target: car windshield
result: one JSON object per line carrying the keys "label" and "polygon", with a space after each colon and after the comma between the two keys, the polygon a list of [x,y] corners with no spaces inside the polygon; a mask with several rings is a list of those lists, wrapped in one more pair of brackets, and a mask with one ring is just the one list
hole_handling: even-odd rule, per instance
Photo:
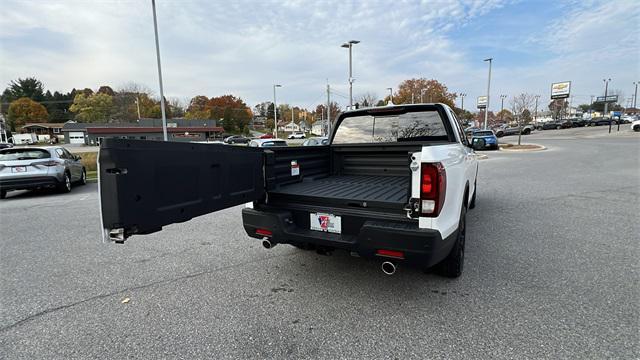
{"label": "car windshield", "polygon": [[478,136],[490,136],[494,135],[492,131],[477,131],[473,133],[475,134],[473,135]]}
{"label": "car windshield", "polygon": [[29,149],[20,148],[16,149],[6,149],[0,152],[0,161],[23,160],[37,159],[41,159],[50,158],[51,156],[49,152],[43,149]]}
{"label": "car windshield", "polygon": [[409,112],[404,114],[394,115],[369,115],[351,116],[344,118],[337,128],[333,143],[337,144],[360,143],[396,142],[411,141],[438,140],[448,140],[447,133],[442,119],[437,111],[431,110],[432,111]]}

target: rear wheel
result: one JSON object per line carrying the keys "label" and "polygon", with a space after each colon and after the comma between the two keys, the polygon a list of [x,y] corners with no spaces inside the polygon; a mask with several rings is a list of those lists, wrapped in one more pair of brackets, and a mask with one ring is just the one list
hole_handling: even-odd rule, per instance
{"label": "rear wheel", "polygon": [[86,185],[87,181],[86,176],[86,170],[83,168],[80,180],[77,182],[81,185]]}
{"label": "rear wheel", "polygon": [[559,125],[555,128],[557,129],[558,129],[558,130],[562,128],[563,127]]}
{"label": "rear wheel", "polygon": [[524,135],[529,135],[531,132],[532,131],[528,128],[527,128],[523,130],[522,133]]}
{"label": "rear wheel", "polygon": [[635,125],[633,128],[634,131],[636,132],[640,132],[640,125]]}
{"label": "rear wheel", "polygon": [[465,241],[466,235],[466,207],[462,206],[461,214],[457,231],[457,236],[456,241],[450,253],[439,265],[439,273],[445,277],[456,278],[462,274],[464,262]]}
{"label": "rear wheel", "polygon": [[60,184],[58,188],[60,192],[65,193],[67,193],[71,191],[71,181],[70,176],[68,172],[65,172],[63,181]]}
{"label": "rear wheel", "polygon": [[477,189],[474,185],[474,192],[471,201],[469,205],[469,209],[474,209],[476,205],[476,195]]}

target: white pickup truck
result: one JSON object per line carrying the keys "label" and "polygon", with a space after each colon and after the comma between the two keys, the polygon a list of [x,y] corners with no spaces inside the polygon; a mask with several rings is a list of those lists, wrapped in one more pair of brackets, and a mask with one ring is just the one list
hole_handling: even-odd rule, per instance
{"label": "white pickup truck", "polygon": [[242,212],[243,224],[247,235],[261,240],[266,249],[279,244],[288,244],[325,253],[338,249],[349,251],[352,255],[380,259],[385,274],[394,274],[397,264],[404,263],[424,268],[435,266],[443,276],[458,277],[462,273],[464,256],[466,212],[475,206],[478,163],[475,155],[451,109],[442,103],[377,107],[346,112],[338,118],[328,146],[255,148],[221,145],[115,139],[106,139],[102,142],[99,157],[99,173],[102,219],[105,238],[121,243],[131,235],[160,231],[164,225],[186,221],[194,217],[249,202]]}

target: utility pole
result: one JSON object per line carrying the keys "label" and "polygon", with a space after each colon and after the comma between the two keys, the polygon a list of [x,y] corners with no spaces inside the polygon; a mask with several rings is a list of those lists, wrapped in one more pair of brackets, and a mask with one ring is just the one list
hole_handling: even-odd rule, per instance
{"label": "utility pole", "polygon": [[509,96],[505,95],[500,95],[501,101],[500,121],[502,124],[503,122],[503,118],[504,112],[503,114],[504,106],[504,100]]}
{"label": "utility pole", "polygon": [[328,82],[327,84],[327,130],[327,136],[331,137],[331,124],[330,105],[330,86]]}
{"label": "utility pole", "polygon": [[634,109],[637,109],[637,99],[638,85],[640,82],[633,82],[633,83],[635,86],[634,96],[633,105]]}
{"label": "utility pole", "polygon": [[138,122],[141,119],[141,115],[139,101],[139,95],[136,95],[136,102],[138,118]]}
{"label": "utility pole", "polygon": [[389,94],[390,98],[388,105],[393,105],[392,94],[393,96],[392,92],[392,88],[390,87],[386,89],[389,90],[390,96]]}
{"label": "utility pole", "polygon": [[277,117],[277,109],[276,92],[276,88],[278,87],[282,87],[282,86],[278,84],[274,84],[273,87],[273,93],[274,103],[273,101],[274,107],[274,137],[277,138],[277,126],[278,128],[277,122],[278,124]]}
{"label": "utility pole", "polygon": [[590,98],[589,116],[589,119],[593,118],[592,117],[592,111],[594,95],[591,95]]}
{"label": "utility pole", "polygon": [[415,104],[414,98],[414,94],[412,90],[411,99],[411,103],[414,104]]}
{"label": "utility pole", "polygon": [[424,93],[427,89],[421,89],[420,94],[420,99],[421,103],[424,103],[424,101],[423,97]]}
{"label": "utility pole", "polygon": [[464,112],[464,99],[467,95],[466,93],[462,93],[460,94],[461,100],[461,108],[463,114]]}
{"label": "utility pole", "polygon": [[353,78],[352,69],[352,46],[361,42],[357,40],[351,40],[341,45],[341,47],[350,49],[349,50],[349,80],[348,78],[349,86],[349,110],[353,110],[353,97],[352,86],[355,79]]}
{"label": "utility pole", "polygon": [[[603,81],[605,84],[604,106],[604,112],[603,117],[605,117],[608,112],[608,104],[607,100],[608,90],[608,84],[611,80],[610,78],[608,79],[603,79]],[[611,133],[611,119],[609,119],[609,133]]]}
{"label": "utility pole", "polygon": [[163,91],[163,85],[161,67],[159,44],[157,24],[156,10],[155,5],[155,0],[152,0],[152,5],[154,28],[155,38],[157,61],[159,81],[161,110],[163,130],[163,137],[164,141],[168,141],[165,103]]}
{"label": "utility pole", "polygon": [[493,58],[488,58],[483,60],[489,62],[489,72],[488,77],[487,92],[486,97],[487,95],[487,102],[485,110],[484,123],[484,130],[488,129],[487,128],[488,117],[488,113],[490,105],[490,88],[491,78],[492,62]]}

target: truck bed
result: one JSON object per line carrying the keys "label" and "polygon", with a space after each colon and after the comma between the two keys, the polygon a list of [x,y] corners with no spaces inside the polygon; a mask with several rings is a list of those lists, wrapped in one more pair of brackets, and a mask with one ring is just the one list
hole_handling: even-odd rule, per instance
{"label": "truck bed", "polygon": [[409,177],[397,176],[363,175],[334,175],[323,178],[308,180],[283,186],[269,192],[275,198],[286,198],[290,200],[309,202],[326,202],[332,200],[333,205],[343,205],[355,207],[378,207],[402,209],[408,200],[409,192]]}

